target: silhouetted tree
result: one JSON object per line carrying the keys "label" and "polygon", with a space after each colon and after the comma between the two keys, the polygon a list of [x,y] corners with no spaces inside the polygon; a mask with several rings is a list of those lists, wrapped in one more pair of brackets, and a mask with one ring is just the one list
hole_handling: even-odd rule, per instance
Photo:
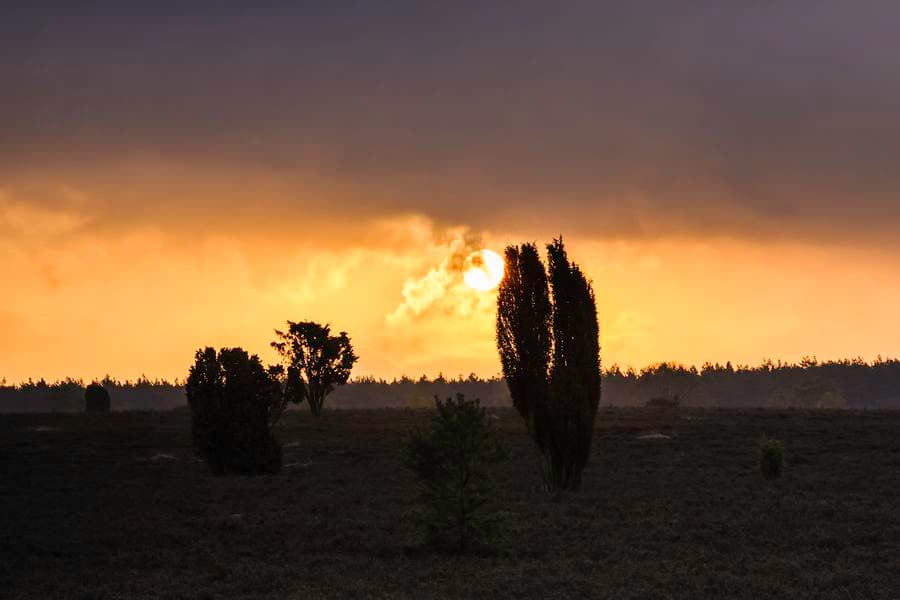
{"label": "silhouetted tree", "polygon": [[274,427],[290,403],[298,405],[302,403],[306,396],[306,389],[303,383],[297,368],[293,367],[286,368],[280,364],[273,366],[269,366],[267,372],[274,380],[278,381],[281,387],[281,394],[279,400],[270,406],[269,415],[269,419],[270,427]]}
{"label": "silhouetted tree", "polygon": [[589,283],[578,266],[569,261],[561,237],[548,246],[548,260],[553,302],[553,360],[550,374],[549,419],[551,423],[551,443],[554,450],[551,454],[550,477],[562,489],[575,489],[580,486],[582,471],[588,460],[592,438],[594,421],[600,399],[600,385],[599,330],[594,293]]}
{"label": "silhouetted tree", "polygon": [[111,409],[111,400],[110,395],[106,389],[98,383],[94,382],[87,386],[84,393],[85,407],[85,412],[90,413],[109,413]]}
{"label": "silhouetted tree", "polygon": [[[546,403],[552,338],[552,308],[549,295],[548,279],[535,244],[524,244],[520,247],[512,246],[506,247],[504,277],[498,289],[497,340],[502,368],[514,406],[526,422],[530,433],[535,434],[535,410]],[[543,444],[543,439],[535,438],[539,446]]]}
{"label": "silhouetted tree", "polygon": [[429,429],[412,431],[404,449],[404,461],[407,467],[414,471],[423,484],[426,507],[418,519],[426,544],[438,550],[464,553],[468,551],[480,552],[501,550],[505,544],[508,531],[506,513],[489,511],[486,506],[496,491],[486,469],[488,465],[508,458],[508,453],[501,443],[491,420],[478,400],[466,400],[463,394],[457,394],[456,399],[448,398],[444,403],[435,396],[436,410]]}
{"label": "silhouetted tree", "polygon": [[580,485],[582,471],[589,457],[594,421],[600,397],[599,331],[593,289],[578,266],[568,260],[562,240],[558,239],[548,246],[549,278],[534,245],[511,246],[506,249],[506,270],[498,292],[497,338],[501,362],[514,404],[525,419],[530,433],[543,456],[543,473],[548,487],[559,489],[577,489]]}
{"label": "silhouetted tree", "polygon": [[298,404],[304,400],[308,402],[312,413],[317,416],[321,414],[325,398],[336,386],[346,384],[353,366],[358,358],[354,353],[352,345],[345,331],[335,336],[330,335],[330,326],[311,322],[287,322],[287,331],[274,330],[278,339],[270,345],[282,356],[286,366],[287,379],[285,389],[291,400]]}
{"label": "silhouetted tree", "polygon": [[248,474],[279,472],[281,466],[281,447],[271,432],[273,407],[280,406],[283,401],[282,385],[260,362],[256,355],[250,355],[241,348],[222,349],[218,353],[212,348],[208,347],[197,351],[186,384],[187,397],[192,416],[192,433],[195,452],[208,463],[214,474],[224,474],[230,472]]}

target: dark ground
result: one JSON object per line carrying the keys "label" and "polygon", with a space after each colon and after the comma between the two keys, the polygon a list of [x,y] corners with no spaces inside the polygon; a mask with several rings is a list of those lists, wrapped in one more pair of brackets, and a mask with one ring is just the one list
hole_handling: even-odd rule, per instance
{"label": "dark ground", "polygon": [[[506,558],[407,556],[403,548],[414,540],[411,514],[418,502],[415,480],[401,465],[398,450],[407,429],[424,414],[398,410],[333,412],[317,422],[306,413],[290,413],[278,430],[288,467],[279,476],[214,478],[190,456],[189,413],[125,413],[106,416],[46,415],[0,416],[0,598],[379,598],[480,597],[545,598],[806,598],[847,600],[900,598],[900,413],[697,411],[683,413],[671,440],[638,440],[639,430],[654,428],[640,409],[617,409],[601,414],[583,491],[555,499],[538,489],[537,463],[521,422],[510,410],[500,412],[500,424],[514,459],[497,470],[501,504],[515,514],[514,554]],[[783,481],[765,481],[756,472],[756,444],[763,433],[786,441],[788,466]]]}

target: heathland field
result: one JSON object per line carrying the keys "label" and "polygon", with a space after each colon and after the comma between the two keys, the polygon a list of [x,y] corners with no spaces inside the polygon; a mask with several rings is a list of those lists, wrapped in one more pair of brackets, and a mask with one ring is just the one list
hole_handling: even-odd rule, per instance
{"label": "heathland field", "polygon": [[[284,446],[285,467],[279,476],[215,477],[192,456],[189,412],[0,416],[0,595],[4,598],[359,598],[500,597],[523,598],[805,598],[847,600],[900,598],[900,412],[684,410],[670,431],[668,422],[643,409],[601,410],[582,491],[555,497],[541,490],[536,453],[517,414],[508,408],[494,412],[513,459],[496,467],[499,507],[514,514],[511,554],[494,558],[440,556],[416,550],[413,514],[419,503],[417,481],[401,464],[400,448],[407,431],[428,413],[408,410],[334,411],[317,420],[304,411],[289,412],[275,431]],[[757,472],[757,442],[763,434],[785,441],[787,466],[782,480],[765,480]],[[670,437],[643,437],[656,430]]]}

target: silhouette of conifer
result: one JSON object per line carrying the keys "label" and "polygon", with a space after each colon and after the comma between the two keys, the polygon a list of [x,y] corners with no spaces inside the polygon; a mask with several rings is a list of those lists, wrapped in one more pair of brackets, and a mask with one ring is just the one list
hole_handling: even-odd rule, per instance
{"label": "silhouette of conifer", "polygon": [[449,397],[445,402],[435,397],[436,411],[428,428],[411,431],[404,447],[404,462],[419,478],[423,486],[423,498],[427,504],[418,519],[427,545],[437,550],[455,553],[492,553],[505,550],[509,532],[509,515],[504,512],[493,511],[488,507],[495,494],[495,487],[488,471],[489,465],[509,459],[508,450],[503,446],[492,420],[478,399],[468,400],[459,392],[454,399]]}
{"label": "silhouette of conifer", "polygon": [[250,355],[241,348],[222,349],[218,353],[212,348],[208,347],[197,351],[186,384],[187,399],[192,415],[192,436],[196,454],[205,460],[215,474],[235,473],[250,474],[279,472],[283,456],[281,448],[271,431],[273,410],[283,404],[281,383],[261,363],[256,355]]}
{"label": "silhouette of conifer", "polygon": [[535,409],[544,403],[547,392],[551,346],[552,306],[550,300],[547,276],[535,244],[524,244],[520,247],[508,246],[505,252],[505,275],[498,289],[497,340],[503,372],[515,407],[528,425],[530,431],[534,430]]}
{"label": "silhouette of conifer", "polygon": [[561,237],[548,245],[549,277],[534,245],[511,246],[506,249],[506,270],[498,292],[497,339],[501,362],[514,404],[525,420],[529,431],[543,457],[543,475],[549,488],[571,490],[581,485],[581,474],[589,456],[594,422],[600,396],[599,331],[594,294],[590,283],[576,264],[569,262]]}

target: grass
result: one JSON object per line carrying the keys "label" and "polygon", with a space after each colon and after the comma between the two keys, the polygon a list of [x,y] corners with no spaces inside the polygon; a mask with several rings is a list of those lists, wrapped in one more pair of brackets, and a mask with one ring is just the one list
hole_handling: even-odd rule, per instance
{"label": "grass", "polygon": [[[285,470],[278,476],[216,478],[191,457],[188,413],[123,413],[108,415],[0,416],[0,589],[4,598],[424,598],[428,597],[605,598],[736,598],[897,599],[900,590],[900,413],[683,410],[672,439],[638,439],[651,422],[645,409],[615,409],[602,412],[583,490],[556,498],[541,492],[537,458],[521,422],[511,410],[497,411],[499,427],[513,459],[495,469],[500,503],[514,514],[513,553],[508,559],[406,554],[403,549],[416,539],[412,514],[419,502],[417,483],[401,463],[400,448],[409,428],[427,415],[403,410],[335,411],[316,421],[304,412],[288,413],[276,434],[285,445]],[[763,481],[758,472],[758,440],[764,432],[790,444],[790,467],[779,480]]]}

